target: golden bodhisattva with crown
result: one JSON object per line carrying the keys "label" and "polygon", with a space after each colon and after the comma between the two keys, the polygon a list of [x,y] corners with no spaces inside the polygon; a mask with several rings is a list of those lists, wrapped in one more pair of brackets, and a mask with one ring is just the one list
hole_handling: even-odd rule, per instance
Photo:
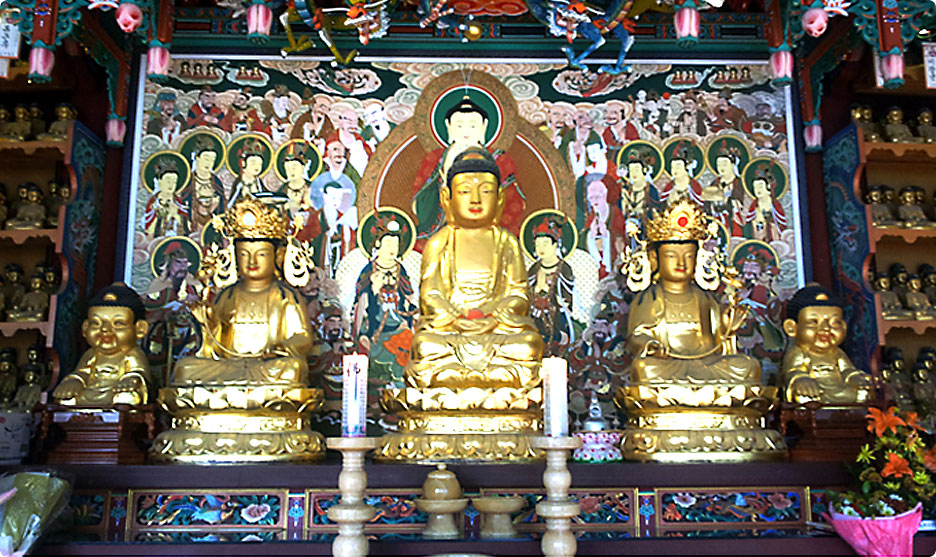
{"label": "golden bodhisattva with crown", "polygon": [[289,223],[274,209],[246,194],[216,224],[231,243],[225,249],[214,246],[206,253],[198,278],[206,285],[199,298],[188,305],[203,330],[203,344],[196,356],[176,361],[169,388],[160,389],[159,402],[172,416],[172,427],[158,436],[152,450],[154,460],[184,462],[237,462],[304,461],[324,455],[322,435],[309,429],[308,414],[321,404],[322,391],[309,388],[306,355],[313,341],[304,301],[290,284],[297,285],[308,279],[311,259],[306,246],[289,235]]}
{"label": "golden bodhisattva with crown", "polygon": [[[647,221],[645,242],[638,249],[624,254],[630,288],[639,291],[631,306],[628,324],[628,349],[634,357],[630,369],[630,385],[619,390],[616,403],[627,413],[627,424],[621,445],[625,458],[644,461],[753,460],[785,457],[787,451],[780,433],[764,428],[764,415],[777,404],[777,388],[762,385],[760,364],[752,358],[736,352],[735,336],[748,314],[738,298],[739,283],[723,269],[718,255],[704,248],[716,225],[692,203],[684,199]],[[727,304],[720,304],[713,292],[720,284],[719,274],[726,284]],[[641,232],[632,226],[632,238]]]}
{"label": "golden bodhisattva with crown", "polygon": [[542,387],[539,373],[544,344],[530,316],[526,269],[517,238],[497,224],[506,202],[497,166],[491,154],[480,148],[469,148],[453,161],[439,200],[446,216],[446,225],[429,239],[423,251],[420,288],[420,314],[411,349],[411,360],[404,372],[405,388],[384,391],[384,408],[399,415],[400,431],[384,436],[376,457],[385,460],[428,461],[463,460],[526,460],[538,456],[530,444],[530,436],[541,429]]}

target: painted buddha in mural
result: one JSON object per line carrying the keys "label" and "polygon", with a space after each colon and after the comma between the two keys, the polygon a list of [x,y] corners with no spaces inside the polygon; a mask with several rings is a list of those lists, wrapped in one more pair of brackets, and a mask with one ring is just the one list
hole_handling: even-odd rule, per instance
{"label": "painted buddha in mural", "polygon": [[492,155],[482,148],[471,148],[455,158],[447,174],[448,184],[441,191],[441,202],[448,224],[429,239],[424,249],[420,288],[420,318],[411,348],[411,362],[404,375],[408,386],[419,388],[442,386],[460,387],[473,386],[481,387],[502,386],[517,388],[535,380],[544,346],[542,339],[529,315],[529,297],[526,271],[517,238],[497,224],[505,202],[505,193],[500,184],[500,171]]}

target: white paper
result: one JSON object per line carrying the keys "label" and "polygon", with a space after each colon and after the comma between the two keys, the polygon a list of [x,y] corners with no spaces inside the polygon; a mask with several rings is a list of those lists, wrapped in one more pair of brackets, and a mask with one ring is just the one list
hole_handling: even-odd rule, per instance
{"label": "white paper", "polygon": [[922,43],[922,47],[925,71],[926,79],[926,86],[931,89],[936,88],[936,43]]}
{"label": "white paper", "polygon": [[15,59],[19,57],[20,33],[17,25],[8,23],[0,17],[0,58],[10,58]]}

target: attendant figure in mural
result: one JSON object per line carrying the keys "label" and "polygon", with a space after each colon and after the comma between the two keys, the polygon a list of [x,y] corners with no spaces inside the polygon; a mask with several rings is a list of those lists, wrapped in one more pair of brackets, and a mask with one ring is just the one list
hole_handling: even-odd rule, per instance
{"label": "attendant figure in mural", "polygon": [[323,94],[311,95],[311,90],[306,91],[304,104],[310,100],[312,105],[310,109],[299,117],[292,128],[291,137],[304,139],[317,147],[321,153],[326,151],[326,140],[336,131],[328,115],[332,102],[328,96]]}
{"label": "attendant figure in mural", "polygon": [[318,213],[318,225],[321,231],[320,235],[312,241],[320,266],[326,270],[329,277],[334,279],[340,259],[355,247],[355,235],[358,225],[358,215],[357,208],[353,203],[352,192],[335,182],[330,182],[324,185],[323,208]]}
{"label": "attendant figure in mural", "polygon": [[411,348],[411,361],[405,372],[406,386],[421,389],[435,387],[463,388],[466,384],[483,388],[519,388],[535,382],[544,347],[543,341],[529,315],[528,281],[517,238],[498,225],[497,219],[506,201],[505,191],[500,186],[500,171],[493,157],[486,149],[476,147],[467,150],[455,159],[447,175],[447,184],[439,196],[447,217],[447,225],[429,239],[423,251],[420,287],[420,318]]}
{"label": "attendant figure in mural", "polygon": [[744,111],[730,102],[732,94],[730,89],[724,89],[719,93],[716,105],[712,109],[710,124],[710,129],[713,134],[724,130],[731,129],[741,131],[743,125],[746,121],[746,115]]}
{"label": "attendant figure in mural", "polygon": [[[444,120],[448,141],[448,147],[435,150],[424,158],[414,181],[414,197],[412,208],[417,218],[416,223],[419,238],[425,238],[442,228],[445,224],[445,216],[440,206],[439,196],[449,169],[457,156],[471,147],[484,146],[490,118],[486,110],[468,97],[464,97],[446,111]],[[515,163],[507,154],[494,153],[503,180],[501,185],[505,190],[505,204],[500,225],[515,234],[519,233],[525,201],[515,174]]]}
{"label": "attendant figure in mural", "polygon": [[701,289],[694,280],[698,242],[707,236],[703,213],[687,199],[670,207],[648,224],[649,256],[652,281],[650,287],[639,293],[632,304],[628,322],[628,349],[634,357],[630,370],[632,384],[669,384],[725,383],[739,385],[758,385],[761,379],[760,364],[752,358],[736,352],[733,338],[744,322],[748,312],[736,306],[722,306],[712,293]]}
{"label": "attendant figure in mural", "polygon": [[620,208],[623,215],[641,218],[652,208],[657,207],[659,203],[659,193],[653,182],[662,166],[661,156],[653,145],[647,142],[635,142],[629,143],[619,154],[618,171],[621,194]]}
{"label": "attendant figure in mural", "polygon": [[373,151],[380,142],[383,141],[396,126],[396,125],[388,120],[384,104],[378,100],[368,100],[363,103],[362,119],[364,126],[361,132],[361,135]]}
{"label": "attendant figure in mural", "polygon": [[637,128],[630,122],[625,120],[624,109],[624,102],[613,100],[607,102],[604,109],[604,122],[606,126],[601,135],[602,140],[609,150],[608,154],[609,160],[617,160],[617,153],[627,141],[639,139],[639,134]]}
{"label": "attendant figure in mural", "polygon": [[312,208],[321,209],[324,203],[324,189],[327,184],[336,183],[341,187],[350,191],[352,200],[357,201],[357,185],[361,178],[352,167],[348,165],[347,155],[347,149],[338,139],[337,135],[333,134],[326,143],[323,160],[326,170],[314,178],[310,184],[309,193],[309,198]]}
{"label": "attendant figure in mural", "polygon": [[743,237],[744,216],[738,198],[743,190],[741,172],[750,158],[745,146],[739,139],[732,137],[726,137],[715,140],[709,147],[707,156],[716,174],[715,180],[709,185],[702,189],[702,198],[706,204],[706,208],[713,217],[730,230],[733,237]]}
{"label": "attendant figure in mural", "polygon": [[738,332],[738,343],[746,350],[758,357],[769,358],[776,357],[784,345],[784,336],[778,325],[782,319],[782,306],[774,289],[775,278],[779,275],[780,262],[776,253],[770,245],[758,240],[749,240],[737,246],[732,254],[732,262],[739,271],[744,285],[741,291],[742,304],[750,309],[752,316]]}
{"label": "attendant figure in mural", "polygon": [[216,93],[212,90],[210,86],[204,86],[200,91],[197,102],[189,109],[186,119],[186,129],[204,126],[211,126],[230,131],[230,122],[224,110],[215,104],[216,98]]}
{"label": "attendant figure in mural", "polygon": [[802,404],[815,401],[825,404],[852,404],[869,402],[873,395],[871,375],[855,367],[840,346],[846,337],[847,328],[841,305],[827,289],[812,283],[799,290],[787,304],[783,327],[786,334],[795,342],[784,355],[782,368],[785,400]]}
{"label": "attendant figure in mural", "polygon": [[318,166],[318,156],[312,149],[310,145],[301,140],[285,143],[277,157],[281,159],[282,172],[285,182],[281,191],[286,197],[285,210],[290,218],[300,217],[305,224],[311,208],[310,193],[311,176],[316,172],[312,165]]}
{"label": "attendant figure in mural", "polygon": [[611,209],[607,200],[607,187],[600,179],[594,178],[589,181],[587,188],[587,198],[589,211],[586,217],[582,232],[586,249],[599,266],[599,277],[603,278],[612,273],[615,261],[613,244],[609,226],[612,221],[611,216]]}
{"label": "attendant figure in mural", "polygon": [[259,198],[271,198],[275,195],[268,190],[261,181],[262,176],[269,170],[272,154],[272,148],[266,140],[257,134],[253,136],[242,136],[229,145],[229,167],[236,170],[236,177],[232,185],[232,193],[228,202],[228,208],[232,207],[242,196],[249,196]]}
{"label": "attendant figure in mural", "polygon": [[770,242],[780,240],[781,234],[787,227],[787,220],[781,204],[777,198],[785,191],[785,175],[781,176],[784,183],[778,183],[776,172],[783,172],[775,162],[758,162],[755,168],[745,172],[745,178],[752,177],[751,188],[754,197],[748,202],[744,217],[745,226],[743,230],[745,237]]}
{"label": "attendant figure in mural", "polygon": [[230,128],[235,133],[242,133],[264,131],[264,126],[262,117],[255,108],[251,107],[249,103],[252,91],[249,86],[236,93],[236,94],[231,106],[230,117]]}
{"label": "attendant figure in mural", "polygon": [[265,114],[264,123],[272,139],[273,143],[278,144],[289,138],[290,123],[289,119],[291,111],[290,94],[288,89],[285,85],[279,84],[275,88],[272,100],[269,105],[269,113]]}
{"label": "attendant figure in mural", "polygon": [[594,123],[587,110],[577,110],[574,115],[574,128],[566,133],[560,146],[560,151],[573,169],[577,176],[581,175],[576,169],[583,170],[587,163],[587,145],[602,144],[601,136],[594,130]]}
{"label": "attendant figure in mural", "polygon": [[596,393],[605,416],[615,416],[613,399],[619,388],[628,383],[628,377],[621,371],[627,368],[628,359],[622,354],[623,338],[617,334],[615,314],[603,305],[589,328],[584,331],[582,340],[568,355],[570,370],[569,385],[572,392],[570,396],[570,411],[579,419],[587,413],[587,402],[584,398],[585,393]]}
{"label": "attendant figure in mural", "polygon": [[[149,238],[186,234],[189,220],[189,211],[183,199],[179,197],[177,192],[181,189],[180,182],[180,176],[182,172],[177,161],[169,157],[162,157],[156,163],[153,171],[155,180],[154,193],[147,203],[144,214],[144,230]],[[184,173],[188,175],[187,168]]]}
{"label": "attendant figure in mural", "polygon": [[[546,355],[558,355],[576,339],[572,319],[574,276],[572,268],[564,259],[565,254],[570,253],[575,246],[575,230],[564,216],[554,211],[527,219],[523,232],[523,238],[525,243],[529,234],[527,227],[532,227],[535,261],[528,271],[531,300],[531,314],[538,329],[546,344]],[[570,239],[573,245],[563,245],[563,236],[567,236],[566,244]]]}
{"label": "attendant figure in mural", "polygon": [[664,159],[670,179],[661,189],[659,195],[660,204],[668,205],[676,202],[684,198],[689,198],[699,206],[703,206],[702,187],[696,178],[702,173],[703,160],[702,151],[689,140],[679,139],[664,148]]}
{"label": "attendant figure in mural", "polygon": [[235,204],[231,211],[225,215],[225,225],[229,235],[235,238],[235,255],[238,279],[235,284],[222,290],[211,303],[200,301],[190,306],[193,315],[203,328],[205,340],[197,357],[182,358],[176,363],[172,381],[173,386],[210,385],[230,385],[251,386],[272,385],[300,388],[308,386],[307,353],[313,341],[304,303],[300,295],[278,276],[276,251],[281,238],[286,235],[286,224],[274,209],[248,197]]}
{"label": "attendant figure in mural", "polygon": [[607,149],[602,143],[596,134],[590,143],[586,144],[582,157],[571,158],[573,173],[575,177],[575,187],[576,205],[581,208],[580,214],[588,207],[588,196],[587,189],[588,185],[596,180],[603,180],[608,174],[609,167],[607,156]]}
{"label": "attendant figure in mural", "polygon": [[369,356],[371,371],[381,384],[393,384],[399,387],[403,385],[403,371],[409,360],[409,352],[413,331],[413,320],[417,312],[418,302],[414,289],[402,263],[402,258],[411,248],[415,240],[414,229],[403,212],[379,210],[364,218],[360,232],[363,247],[370,247],[371,258],[360,274],[355,289],[356,301],[354,311],[354,338]]}
{"label": "attendant figure in mural", "polygon": [[373,153],[373,149],[364,139],[359,132],[358,123],[359,119],[356,111],[351,108],[345,108],[339,112],[336,118],[337,135],[340,141],[345,147],[347,151],[347,158],[350,165],[359,176],[363,176],[370,157]]}
{"label": "attendant figure in mural", "polygon": [[[217,137],[206,134],[196,134],[192,140],[191,156],[192,173],[190,182],[183,192],[182,199],[189,196],[189,228],[191,232],[199,232],[210,222],[214,215],[223,213],[226,206],[224,185],[216,173],[221,166],[223,155],[223,145]],[[187,149],[188,139],[180,150],[184,153]]]}
{"label": "attendant figure in mural", "polygon": [[138,343],[148,330],[144,307],[137,293],[122,283],[116,283],[99,292],[89,300],[87,317],[82,324],[81,331],[90,348],[82,356],[75,370],[68,374],[54,390],[53,396],[58,404],[107,407],[116,404],[145,404],[148,399],[148,392],[151,382],[148,362]]}
{"label": "attendant figure in mural", "polygon": [[[546,123],[540,128],[550,139],[556,149],[560,149],[563,139],[570,130],[571,117],[569,108],[558,104],[554,104],[548,108]],[[563,158],[567,158],[567,154],[561,152]]]}
{"label": "attendant figure in mural", "polygon": [[157,94],[156,103],[156,109],[150,116],[146,130],[147,134],[159,136],[164,144],[169,145],[180,135],[185,120],[179,112],[176,105],[177,98],[175,93],[170,91],[164,91]]}

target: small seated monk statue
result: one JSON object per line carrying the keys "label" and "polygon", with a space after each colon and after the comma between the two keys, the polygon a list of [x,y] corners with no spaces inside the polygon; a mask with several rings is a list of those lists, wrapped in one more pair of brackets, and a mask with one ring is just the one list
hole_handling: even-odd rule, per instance
{"label": "small seated monk statue", "polygon": [[919,276],[915,274],[910,274],[907,283],[908,289],[903,295],[904,306],[913,313],[913,318],[917,320],[932,320],[936,319],[936,311],[930,303],[926,295],[921,290],[922,286],[922,282]]}
{"label": "small seated monk statue", "polygon": [[898,222],[894,215],[890,204],[885,201],[885,194],[882,186],[873,186],[868,189],[864,201],[870,207],[873,226],[880,228],[892,228],[898,226]]}
{"label": "small seated monk statue", "polygon": [[[703,290],[695,283],[696,257],[705,229],[697,213],[690,211],[688,204],[676,204],[681,210],[667,211],[664,215],[650,222],[648,236],[651,243],[648,252],[653,282],[647,289],[637,295],[631,307],[628,323],[628,349],[634,356],[631,366],[631,384],[677,383],[688,384],[711,383],[742,384],[761,384],[761,365],[749,356],[735,353],[734,335],[744,322],[747,312],[736,306],[723,307],[711,292]],[[686,216],[684,220],[670,222],[675,215]]]}
{"label": "small seated monk statue", "polygon": [[18,356],[15,348],[9,347],[4,349],[0,354],[0,402],[5,403],[9,403],[14,397],[17,387],[18,368],[17,363]]}
{"label": "small seated monk statue", "polygon": [[5,302],[5,308],[12,308],[17,306],[26,292],[26,287],[23,281],[24,272],[22,266],[17,263],[10,262],[4,267],[4,280],[2,286],[3,298]]}
{"label": "small seated monk statue", "polygon": [[27,198],[25,202],[18,205],[14,218],[8,219],[5,226],[7,230],[39,229],[44,226],[46,218],[46,208],[43,202],[43,196],[41,188],[33,183],[27,184]]}
{"label": "small seated monk statue", "polygon": [[26,364],[23,368],[23,377],[24,383],[18,387],[10,405],[13,410],[18,411],[31,412],[40,401],[42,390],[40,380],[42,375],[38,367],[32,364]]}
{"label": "small seated monk statue", "polygon": [[42,275],[33,275],[30,279],[29,286],[30,290],[21,297],[18,303],[11,308],[7,310],[7,320],[17,322],[37,322],[46,320],[46,315],[49,305],[50,296],[44,289],[44,280]]}
{"label": "small seated monk statue", "polygon": [[882,141],[881,132],[878,124],[873,121],[873,112],[871,106],[865,105],[860,107],[860,116],[861,128],[863,132],[865,141],[870,142],[878,142]]}
{"label": "small seated monk statue", "polygon": [[4,128],[4,133],[0,136],[0,140],[5,141],[25,141],[32,138],[32,121],[30,120],[28,108],[21,104],[14,107],[14,121],[7,124]]}
{"label": "small seated monk statue", "polygon": [[920,195],[920,186],[906,186],[900,190],[899,196],[898,217],[901,227],[912,229],[926,229],[933,228],[934,224],[927,216],[923,208],[923,201]]}
{"label": "small seated monk statue", "polygon": [[411,349],[411,363],[405,372],[406,385],[416,388],[435,387],[502,387],[521,388],[535,379],[544,344],[529,314],[529,300],[526,271],[517,238],[496,224],[506,199],[500,185],[500,172],[491,155],[483,149],[470,148],[456,158],[448,172],[447,185],[441,190],[440,201],[448,224],[429,239],[423,252],[420,291],[420,316]]}
{"label": "small seated monk statue", "polygon": [[887,141],[892,142],[914,142],[916,139],[913,135],[908,125],[904,123],[904,117],[903,110],[899,107],[893,106],[888,109],[884,130]]}
{"label": "small seated monk statue", "polygon": [[875,281],[875,289],[881,300],[882,312],[882,316],[884,320],[904,320],[913,319],[913,313],[905,308],[901,302],[897,294],[891,290],[891,278],[885,273],[881,272],[876,274]]}
{"label": "small seated monk statue", "polygon": [[69,130],[77,116],[75,109],[70,103],[61,103],[55,108],[56,120],[49,127],[47,132],[38,135],[36,139],[47,141],[62,141],[67,139]]}
{"label": "small seated monk statue", "polygon": [[148,388],[151,383],[148,360],[138,343],[145,335],[148,329],[144,305],[136,292],[122,283],[115,283],[99,292],[88,301],[89,310],[81,328],[84,337],[90,347],[82,356],[75,370],[68,374],[53,391],[53,397],[57,403],[64,405],[106,407],[118,404],[138,405],[148,403]]}
{"label": "small seated monk statue", "polygon": [[928,108],[924,108],[918,113],[917,120],[917,135],[923,142],[930,143],[936,142],[936,126],[933,125],[933,111]]}
{"label": "small seated monk statue", "polygon": [[846,337],[847,328],[841,304],[823,287],[813,284],[800,289],[787,303],[783,329],[794,342],[784,355],[782,367],[786,401],[801,404],[809,402],[819,402],[823,404],[854,404],[870,402],[872,394],[871,375],[855,367],[840,346]]}
{"label": "small seated monk statue", "polygon": [[936,269],[933,265],[926,263],[920,265],[918,272],[922,279],[922,292],[927,295],[928,299],[932,305],[936,306]]}

